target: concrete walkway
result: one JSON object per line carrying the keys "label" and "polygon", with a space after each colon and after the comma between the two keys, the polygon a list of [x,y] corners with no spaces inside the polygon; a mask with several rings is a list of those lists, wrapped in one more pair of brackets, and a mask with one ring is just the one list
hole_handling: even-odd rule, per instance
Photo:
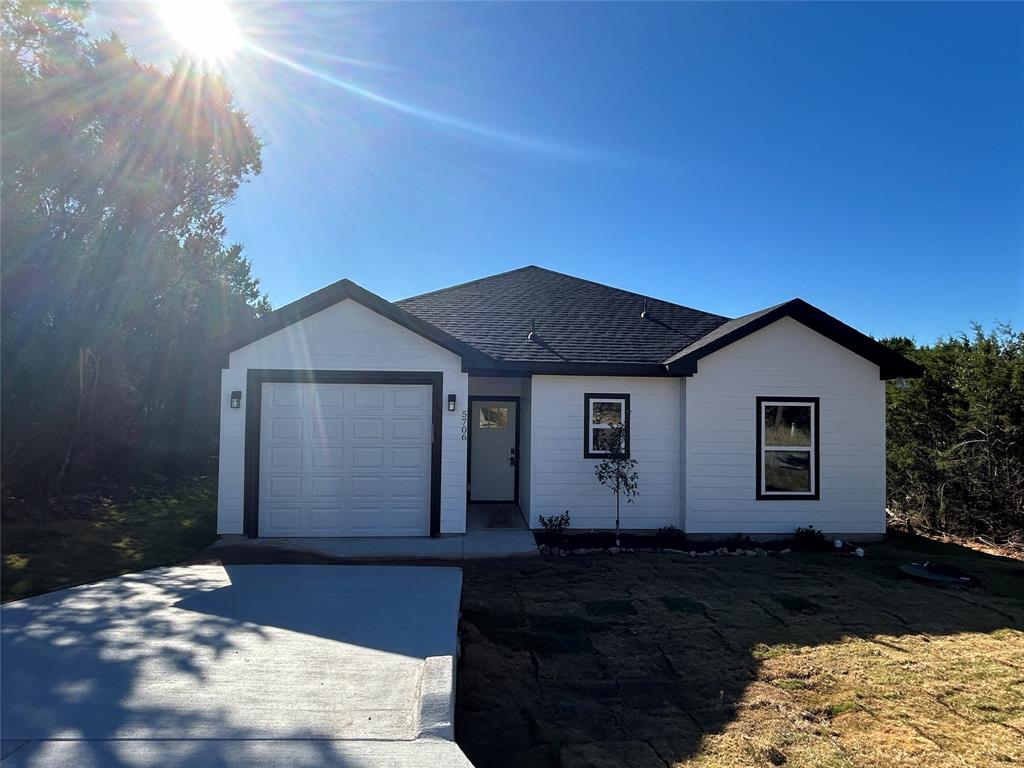
{"label": "concrete walkway", "polygon": [[289,766],[469,766],[453,739],[454,679],[461,572],[457,568],[308,565],[203,565],[152,570],[8,604],[2,608],[2,768],[17,766]]}
{"label": "concrete walkway", "polygon": [[494,529],[470,531],[463,535],[445,535],[437,537],[296,538],[263,538],[225,537],[202,554],[217,557],[218,549],[237,548],[270,549],[318,554],[341,560],[361,562],[405,560],[410,561],[454,561],[539,555],[533,534],[528,530]]}

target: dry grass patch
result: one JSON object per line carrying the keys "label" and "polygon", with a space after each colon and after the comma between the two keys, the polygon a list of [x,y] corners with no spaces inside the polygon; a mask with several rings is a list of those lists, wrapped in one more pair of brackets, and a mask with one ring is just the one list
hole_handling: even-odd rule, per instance
{"label": "dry grass patch", "polygon": [[[456,738],[477,766],[851,766],[999,766],[1024,763],[1024,567],[1018,562],[904,536],[870,548],[864,560],[828,554],[753,558],[700,558],[660,555],[584,556],[476,566],[466,569]],[[898,564],[921,557],[947,560],[980,576],[984,587],[970,591],[935,588],[900,578]]]}

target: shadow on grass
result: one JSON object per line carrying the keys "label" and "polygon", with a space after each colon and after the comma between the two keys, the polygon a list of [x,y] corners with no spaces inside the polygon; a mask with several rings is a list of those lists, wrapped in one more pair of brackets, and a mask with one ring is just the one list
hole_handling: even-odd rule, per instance
{"label": "shadow on grass", "polygon": [[[456,740],[478,768],[514,766],[666,766],[696,757],[710,735],[722,733],[737,717],[749,688],[775,659],[807,649],[859,639],[886,644],[885,637],[938,637],[1024,628],[1024,564],[904,535],[871,547],[865,560],[835,554],[696,558],[668,554],[554,557],[531,563],[482,564],[465,569]],[[898,564],[921,557],[948,560],[980,576],[985,587],[978,590],[939,589],[900,578]],[[860,707],[856,701],[837,701],[804,716],[828,720]],[[779,679],[781,695],[806,688],[811,683],[797,674]],[[787,757],[773,747],[746,764],[783,764]]]}
{"label": "shadow on grass", "polygon": [[53,518],[25,513],[4,522],[2,544],[2,600],[6,602],[131,572],[175,563],[215,541],[216,485],[209,477],[154,489],[111,489],[112,495],[124,499],[97,498],[81,511],[81,516]]}

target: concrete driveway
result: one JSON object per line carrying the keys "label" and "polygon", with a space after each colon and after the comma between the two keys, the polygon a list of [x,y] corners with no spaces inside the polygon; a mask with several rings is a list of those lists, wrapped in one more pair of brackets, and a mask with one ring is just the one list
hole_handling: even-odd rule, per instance
{"label": "concrete driveway", "polygon": [[206,565],[155,569],[9,604],[2,609],[2,766],[254,766],[469,765],[452,740],[453,687],[461,572],[454,568],[308,565]]}

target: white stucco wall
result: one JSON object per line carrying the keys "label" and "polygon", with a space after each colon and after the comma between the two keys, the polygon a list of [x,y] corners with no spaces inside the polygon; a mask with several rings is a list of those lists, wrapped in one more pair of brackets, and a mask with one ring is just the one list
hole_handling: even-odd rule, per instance
{"label": "white stucco wall", "polygon": [[[462,372],[460,357],[352,300],[345,300],[231,353],[228,367],[222,371],[219,481],[218,494],[218,533],[240,535],[243,531],[243,510],[246,379],[249,368],[442,372],[444,396],[454,392],[460,405],[468,402],[468,375]],[[461,407],[454,412],[443,411],[441,478],[441,533],[461,533],[465,532],[466,464],[466,445],[461,432]],[[229,409],[229,397],[232,390],[243,391],[243,408]]]}
{"label": "white stucco wall", "polygon": [[[698,361],[698,371],[685,385],[685,530],[689,533],[790,533],[798,526],[813,525],[828,532],[877,534],[885,531],[885,388],[877,366],[787,317]],[[820,501],[755,500],[756,455],[755,443],[756,396],[820,397]]]}
{"label": "white stucco wall", "polygon": [[630,393],[630,450],[638,465],[640,492],[634,503],[621,505],[621,526],[625,529],[656,529],[669,524],[680,526],[681,409],[680,404],[682,385],[679,378],[544,376],[534,375],[531,386],[531,429],[529,518],[533,527],[539,527],[537,515],[557,515],[569,509],[573,529],[613,528],[615,503],[611,492],[597,483],[593,472],[598,459],[583,459],[584,393]]}

